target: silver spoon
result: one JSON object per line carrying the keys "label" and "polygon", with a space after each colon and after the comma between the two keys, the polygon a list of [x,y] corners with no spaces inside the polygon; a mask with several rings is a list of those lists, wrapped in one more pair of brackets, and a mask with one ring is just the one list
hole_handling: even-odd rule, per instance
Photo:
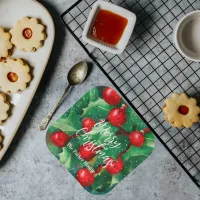
{"label": "silver spoon", "polygon": [[57,109],[61,104],[64,99],[67,95],[72,87],[73,86],[77,85],[83,82],[85,79],[87,75],[88,70],[88,66],[86,62],[82,61],[84,62],[80,62],[73,66],[70,70],[67,77],[69,83],[65,90],[63,94],[60,98],[56,104],[49,113],[41,122],[39,126],[40,131],[41,130],[45,130],[50,120]]}

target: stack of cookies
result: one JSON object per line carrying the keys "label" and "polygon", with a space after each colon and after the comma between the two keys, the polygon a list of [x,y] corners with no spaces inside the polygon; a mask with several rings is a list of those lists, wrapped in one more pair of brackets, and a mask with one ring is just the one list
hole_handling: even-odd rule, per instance
{"label": "stack of cookies", "polygon": [[[25,52],[34,52],[39,48],[43,46],[43,43],[46,38],[46,34],[44,33],[44,29],[45,29],[44,25],[40,24],[37,19],[25,17],[21,20],[16,22],[14,28],[7,32],[0,26],[0,88],[3,90],[0,93],[0,125],[7,120],[8,116],[8,112],[10,108],[10,104],[7,100],[7,97],[5,93],[16,93],[20,91],[26,89],[27,85],[31,80],[30,69],[29,65],[24,62],[20,57],[15,59],[11,58],[12,50],[14,46],[18,49]],[[0,150],[2,147],[3,137],[0,133]]]}

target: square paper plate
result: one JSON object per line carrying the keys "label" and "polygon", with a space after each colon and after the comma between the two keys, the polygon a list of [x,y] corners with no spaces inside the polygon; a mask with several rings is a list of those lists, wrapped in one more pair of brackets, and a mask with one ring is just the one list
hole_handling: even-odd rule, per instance
{"label": "square paper plate", "polygon": [[46,141],[49,149],[52,153],[60,162],[75,178],[87,191],[93,194],[104,194],[110,191],[152,153],[154,146],[154,137],[151,131],[146,125],[129,106],[127,106],[123,99],[119,96],[117,92],[111,88],[101,86],[92,89],[88,92],[64,114],[56,121],[52,125],[48,130],[46,137]]}

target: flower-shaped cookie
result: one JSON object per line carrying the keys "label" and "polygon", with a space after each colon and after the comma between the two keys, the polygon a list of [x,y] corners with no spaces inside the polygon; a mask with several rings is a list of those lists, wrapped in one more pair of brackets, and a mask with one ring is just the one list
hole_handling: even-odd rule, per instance
{"label": "flower-shaped cookie", "polygon": [[30,73],[29,75],[30,70],[29,66],[26,64],[20,59],[8,59],[4,62],[0,62],[0,86],[5,92],[9,92],[8,91],[12,93],[18,92],[19,90],[23,90],[25,89],[28,82],[30,82],[31,78]]}
{"label": "flower-shaped cookie", "polygon": [[15,26],[14,28],[10,30],[10,32],[12,36],[11,41],[15,46],[21,50],[29,52],[33,52],[37,49],[43,46],[43,41],[45,40],[46,36],[46,35],[44,32],[44,26],[38,23],[37,19],[33,18],[29,19],[28,17],[25,17],[21,20],[16,22]]}
{"label": "flower-shaped cookie", "polygon": [[7,113],[10,107],[9,103],[7,102],[6,101],[6,95],[5,95],[1,93],[0,94],[0,123],[1,125],[2,121],[4,121],[8,118],[8,114]]}
{"label": "flower-shaped cookie", "polygon": [[3,136],[1,135],[1,131],[0,133],[0,151],[3,147]]}
{"label": "flower-shaped cookie", "polygon": [[4,32],[4,29],[0,27],[0,58],[3,58],[8,56],[9,55],[9,51],[12,47],[12,43],[10,41],[11,36],[10,33],[8,33]]}
{"label": "flower-shaped cookie", "polygon": [[198,122],[199,119],[200,109],[196,104],[197,103],[195,99],[189,97],[184,93],[181,94],[173,93],[171,97],[171,98],[166,99],[165,102],[163,109],[163,111],[165,114],[165,120],[169,122],[174,127],[179,127],[177,128],[184,127],[189,128],[194,124],[192,123]]}

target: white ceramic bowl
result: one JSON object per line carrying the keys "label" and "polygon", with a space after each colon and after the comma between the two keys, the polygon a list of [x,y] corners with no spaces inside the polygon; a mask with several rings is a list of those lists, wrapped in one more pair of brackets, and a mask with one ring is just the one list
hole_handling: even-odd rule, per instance
{"label": "white ceramic bowl", "polygon": [[186,15],[180,20],[176,26],[175,31],[174,38],[175,36],[175,44],[178,50],[182,55],[188,59],[193,61],[200,62],[200,11],[198,10],[199,11],[194,11]]}
{"label": "white ceramic bowl", "polygon": [[[88,17],[88,19],[84,28],[83,35],[82,33],[82,38],[85,42],[98,48],[109,52],[115,54],[121,54],[124,50],[127,45],[133,31],[136,21],[136,15],[133,13],[123,8],[108,2],[102,1],[97,1],[93,6],[93,7]],[[110,45],[99,40],[91,35],[91,29],[94,23],[98,13],[100,9],[107,10],[108,10],[117,14],[123,17],[128,19],[128,23],[120,40],[117,45]]]}

